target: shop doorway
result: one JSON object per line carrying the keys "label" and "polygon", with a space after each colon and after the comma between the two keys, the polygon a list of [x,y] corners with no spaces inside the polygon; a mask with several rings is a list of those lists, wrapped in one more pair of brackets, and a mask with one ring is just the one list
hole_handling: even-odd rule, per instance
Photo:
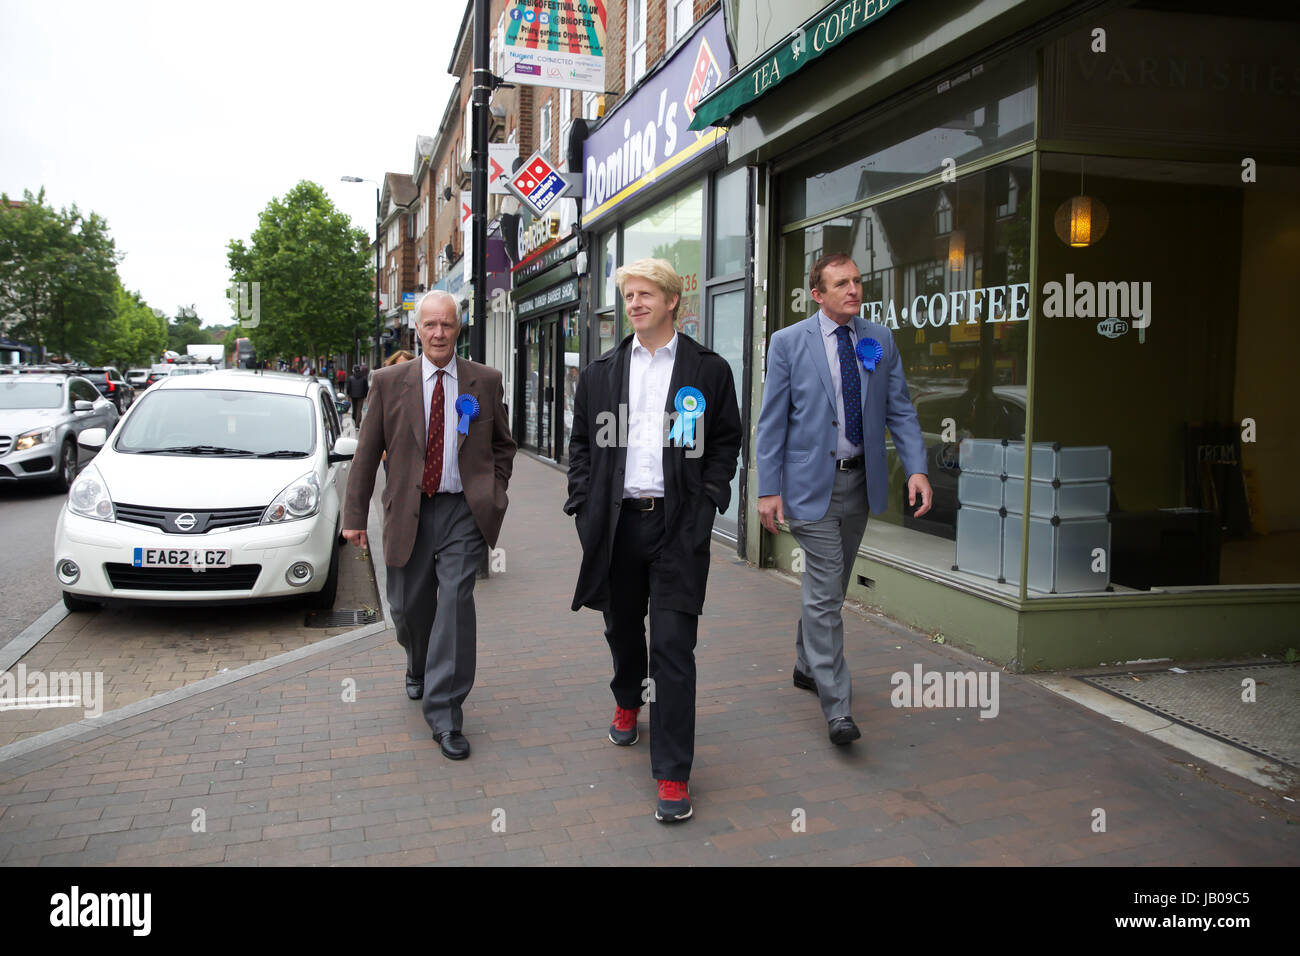
{"label": "shop doorway", "polygon": [[521,329],[522,349],[520,355],[522,425],[518,439],[520,444],[542,457],[563,463],[568,460],[568,441],[572,427],[572,408],[578,373],[578,352],[577,319],[572,313],[564,312],[524,324]]}

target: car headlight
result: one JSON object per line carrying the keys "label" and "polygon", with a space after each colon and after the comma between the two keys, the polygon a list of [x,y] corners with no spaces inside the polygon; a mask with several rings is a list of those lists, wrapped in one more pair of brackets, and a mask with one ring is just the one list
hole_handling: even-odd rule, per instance
{"label": "car headlight", "polygon": [[50,426],[25,433],[19,436],[15,444],[15,451],[24,451],[43,443],[51,443],[54,439],[54,429]]}
{"label": "car headlight", "polygon": [[278,494],[265,511],[260,524],[276,524],[310,517],[316,514],[319,509],[320,499],[320,487],[315,473],[311,472],[302,476]]}
{"label": "car headlight", "polygon": [[111,498],[105,482],[95,466],[91,464],[86,467],[73,483],[70,489],[67,502],[68,510],[80,516],[105,521],[115,521],[115,512]]}

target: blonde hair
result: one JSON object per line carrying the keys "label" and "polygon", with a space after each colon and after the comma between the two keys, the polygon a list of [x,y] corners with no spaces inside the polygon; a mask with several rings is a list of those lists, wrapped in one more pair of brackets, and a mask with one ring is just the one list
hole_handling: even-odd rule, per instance
{"label": "blonde hair", "polygon": [[384,365],[389,366],[402,362],[413,360],[415,356],[410,351],[404,350],[397,350],[385,360]]}
{"label": "blonde hair", "polygon": [[677,297],[677,301],[672,310],[672,320],[677,321],[683,287],[682,279],[671,262],[659,258],[644,258],[619,267],[615,273],[615,282],[621,296],[628,278],[643,278],[659,288],[666,298]]}

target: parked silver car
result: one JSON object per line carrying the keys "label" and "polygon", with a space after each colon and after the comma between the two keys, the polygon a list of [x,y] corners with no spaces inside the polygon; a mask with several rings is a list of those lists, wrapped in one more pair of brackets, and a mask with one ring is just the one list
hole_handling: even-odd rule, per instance
{"label": "parked silver car", "polygon": [[82,465],[94,457],[94,451],[81,448],[77,440],[79,433],[90,428],[103,427],[111,432],[118,422],[119,414],[113,403],[99,393],[94,384],[82,376],[56,371],[2,370],[0,374],[0,483],[24,481],[48,481],[61,491],[68,490]]}

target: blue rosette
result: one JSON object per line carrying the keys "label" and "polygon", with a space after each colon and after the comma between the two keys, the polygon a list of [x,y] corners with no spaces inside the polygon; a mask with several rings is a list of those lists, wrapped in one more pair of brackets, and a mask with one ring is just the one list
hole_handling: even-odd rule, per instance
{"label": "blue rosette", "polygon": [[856,348],[856,352],[866,372],[874,372],[878,362],[883,358],[883,348],[877,340],[869,337],[864,337],[859,340]]}
{"label": "blue rosette", "polygon": [[695,420],[702,416],[706,406],[705,398],[701,391],[695,387],[685,386],[678,391],[674,398],[674,407],[678,416],[669,435],[669,441],[677,441],[684,446],[694,447]]}
{"label": "blue rosette", "polygon": [[463,436],[468,434],[470,422],[477,419],[480,413],[480,404],[474,396],[469,394],[462,394],[456,399],[455,409],[459,416],[458,433]]}

